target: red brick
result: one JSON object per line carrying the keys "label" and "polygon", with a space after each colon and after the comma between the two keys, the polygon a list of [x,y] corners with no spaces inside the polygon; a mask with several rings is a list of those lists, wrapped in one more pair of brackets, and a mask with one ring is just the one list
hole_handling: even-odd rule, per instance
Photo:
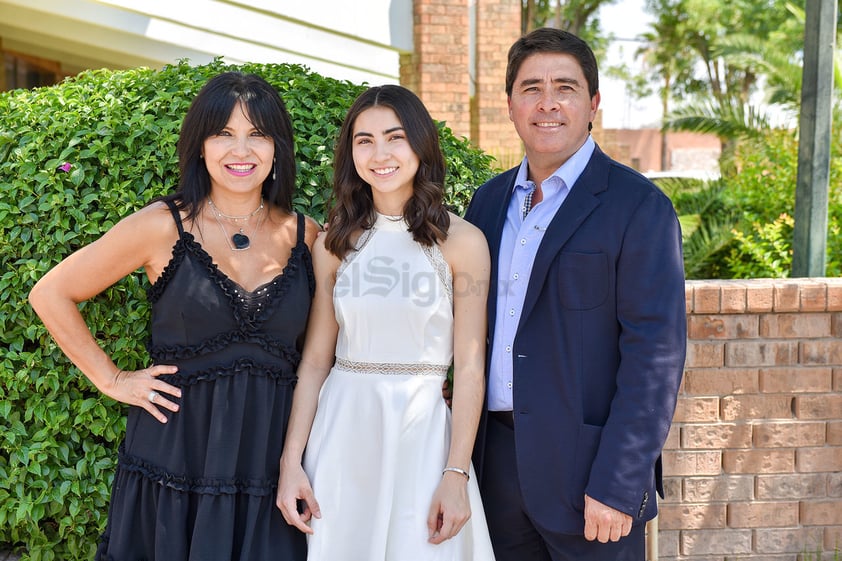
{"label": "red brick", "polygon": [[788,313],[784,314],[763,314],[759,320],[759,336],[765,338],[810,338],[829,337],[831,333],[831,315],[827,313]]}
{"label": "red brick", "polygon": [[754,485],[754,476],[748,475],[721,475],[717,477],[688,477],[684,479],[684,500],[691,503],[696,502],[727,501],[748,501],[753,499]]}
{"label": "red brick", "polygon": [[680,535],[680,554],[692,558],[707,561],[711,559],[710,555],[720,554],[725,555],[748,554],[752,552],[752,529],[724,529],[722,530],[692,530],[682,531]]}
{"label": "red brick", "polygon": [[776,282],[774,285],[774,310],[777,312],[796,312],[800,310],[800,285],[796,282]]}
{"label": "red brick", "polygon": [[687,346],[687,353],[685,362],[686,368],[707,368],[720,367],[724,365],[725,347],[723,343],[701,343],[692,341],[688,341]]}
{"label": "red brick", "polygon": [[667,504],[671,503],[679,503],[682,499],[682,477],[663,477],[664,498],[658,502],[661,503]]}
{"label": "red brick", "polygon": [[774,366],[794,365],[798,363],[798,341],[738,341],[726,343],[725,352],[725,365],[731,367]]}
{"label": "red brick", "polygon": [[800,284],[800,310],[803,312],[824,312],[827,308],[827,286],[823,281],[802,281]]}
{"label": "red brick", "polygon": [[659,529],[670,530],[681,530],[707,528],[726,528],[726,504],[681,504],[679,505],[659,505]]}
{"label": "red brick", "polygon": [[833,497],[842,498],[842,471],[838,471],[833,473],[828,474],[828,490],[827,497]]}
{"label": "red brick", "polygon": [[665,561],[668,561],[668,559],[677,557],[679,553],[679,531],[659,531],[657,538],[659,557]]}
{"label": "red brick", "polygon": [[842,445],[842,421],[832,421],[827,423],[826,431],[826,443],[829,445],[834,445],[838,446]]}
{"label": "red brick", "polygon": [[829,419],[834,420],[842,417],[842,395],[838,394],[824,394],[820,395],[803,395],[795,397],[795,413],[797,417],[802,420],[817,419]]}
{"label": "red brick", "polygon": [[773,310],[774,298],[774,290],[771,284],[764,282],[752,283],[747,285],[746,290],[747,305],[746,312],[769,312]]}
{"label": "red brick", "polygon": [[721,311],[724,313],[736,313],[740,314],[745,313],[747,306],[747,300],[746,285],[739,283],[727,284],[722,286],[720,295],[721,301]]}
{"label": "red brick", "polygon": [[[824,527],[824,550],[828,552],[832,551],[837,553],[842,551],[842,525],[829,527]],[[836,554],[834,559],[828,559],[828,561],[839,561],[842,556]]]}
{"label": "red brick", "polygon": [[679,451],[668,451],[664,450],[662,459],[664,475],[673,476],[685,475],[687,476],[710,475],[719,475],[722,471],[722,451],[703,451],[699,452]]}
{"label": "red brick", "polygon": [[720,288],[718,284],[714,283],[699,283],[694,287],[693,298],[693,309],[695,314],[706,313],[720,313]]}
{"label": "red brick", "polygon": [[827,307],[828,311],[842,311],[842,278],[825,278],[825,282],[827,289]]}
{"label": "red brick", "polygon": [[833,387],[834,391],[838,392],[842,391],[842,368],[834,368],[833,381]]}
{"label": "red brick", "polygon": [[754,445],[759,448],[780,448],[806,446],[822,446],[825,442],[825,423],[817,422],[796,422],[789,422],[758,423],[754,425],[753,436]]}
{"label": "red brick", "polygon": [[727,516],[728,526],[734,528],[752,528],[797,526],[799,502],[754,502],[752,503],[733,503],[728,505]]}
{"label": "red brick", "polygon": [[800,521],[802,525],[810,526],[815,525],[842,525],[842,509],[839,500],[825,500],[821,501],[802,501],[800,504]]}
{"label": "red brick", "polygon": [[764,450],[723,450],[722,462],[725,472],[731,474],[759,474],[782,473],[791,473],[795,471],[795,455],[793,450],[762,449]]}
{"label": "red brick", "polygon": [[689,281],[685,283],[685,311],[688,317],[693,313],[693,302],[694,284]]}
{"label": "red brick", "polygon": [[762,500],[783,499],[825,498],[827,494],[827,484],[828,478],[827,474],[801,474],[769,475],[756,475],[756,498]]}
{"label": "red brick", "polygon": [[673,421],[675,423],[686,422],[712,422],[719,419],[719,398],[689,398],[679,397],[677,401]]}
{"label": "red brick", "polygon": [[747,448],[751,446],[752,436],[752,426],[747,424],[696,424],[684,426],[681,430],[681,444],[683,449],[711,449],[734,448]]}
{"label": "red brick", "polygon": [[842,313],[831,313],[831,335],[838,338],[842,336]]}
{"label": "red brick", "polygon": [[838,340],[821,340],[819,341],[804,341],[800,343],[800,364],[807,365],[837,365],[842,364],[842,341]]}
{"label": "red brick", "polygon": [[720,396],[732,394],[757,393],[759,389],[759,373],[757,369],[693,369],[685,371],[682,389],[689,395],[694,396],[711,395]]}
{"label": "red brick", "polygon": [[740,315],[696,315],[688,317],[688,338],[696,340],[719,339],[752,339],[758,337],[759,316],[754,314]]}
{"label": "red brick", "polygon": [[728,396],[721,398],[721,418],[726,421],[741,420],[776,419],[792,419],[791,399],[788,395],[768,394],[766,395],[750,395]]}
{"label": "red brick", "polygon": [[673,424],[671,427],[664,444],[663,449],[670,449],[675,450],[681,448],[680,439],[680,434],[681,430],[679,425]]}
{"label": "red brick", "polygon": [[796,454],[798,471],[804,473],[827,472],[835,472],[842,469],[842,447],[805,447],[796,450]]}
{"label": "red brick", "polygon": [[832,369],[825,367],[800,367],[790,368],[782,368],[760,369],[759,382],[760,391],[767,393],[776,393],[829,392],[832,387]]}
{"label": "red brick", "polygon": [[[785,528],[765,529],[757,528],[755,532],[755,552],[760,553],[801,553],[808,549],[807,543],[811,546],[820,544],[822,540],[822,528]],[[793,559],[792,554],[782,559]],[[752,555],[751,560],[758,559]]]}

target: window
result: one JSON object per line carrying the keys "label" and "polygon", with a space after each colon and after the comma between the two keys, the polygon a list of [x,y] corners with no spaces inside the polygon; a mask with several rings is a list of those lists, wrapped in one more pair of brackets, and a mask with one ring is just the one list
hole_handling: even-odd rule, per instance
{"label": "window", "polygon": [[58,63],[5,50],[3,54],[3,79],[0,83],[6,91],[21,88],[33,88],[56,84],[62,77]]}

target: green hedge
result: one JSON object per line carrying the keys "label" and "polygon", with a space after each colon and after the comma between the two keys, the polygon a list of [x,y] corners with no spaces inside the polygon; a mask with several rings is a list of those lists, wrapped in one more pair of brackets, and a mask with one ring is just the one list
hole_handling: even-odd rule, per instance
{"label": "green hedge", "polygon": [[[183,62],[160,70],[90,71],[52,87],[0,93],[0,225],[4,242],[0,248],[0,326],[5,346],[0,369],[0,548],[18,548],[26,559],[90,559],[104,525],[117,446],[124,430],[124,408],[101,394],[65,359],[27,303],[26,295],[36,280],[70,252],[94,240],[113,224],[154,197],[171,191],[177,183],[175,147],[181,120],[194,95],[209,77],[231,68],[262,75],[279,90],[294,122],[299,173],[295,208],[323,221],[330,191],[333,142],[348,106],[365,87],[322,77],[296,65],[230,65],[217,61],[197,68]],[[146,278],[139,271],[82,306],[87,322],[121,369],[133,369],[146,364],[148,309],[145,299]],[[461,214],[474,188],[492,175],[491,158],[456,137],[442,123],[440,131],[448,166],[448,204]]]}

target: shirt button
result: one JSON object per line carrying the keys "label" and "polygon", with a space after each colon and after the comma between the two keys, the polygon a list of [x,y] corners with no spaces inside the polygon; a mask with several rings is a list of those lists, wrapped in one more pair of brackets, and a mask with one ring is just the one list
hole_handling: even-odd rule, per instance
{"label": "shirt button", "polygon": [[519,278],[519,275],[520,274],[516,273],[513,275],[513,279],[516,280]]}
{"label": "shirt button", "polygon": [[512,386],[512,382],[508,382],[507,384],[507,388],[511,389],[513,385]]}
{"label": "shirt button", "polygon": [[510,309],[509,315],[512,316],[515,314],[515,310],[514,309]]}
{"label": "shirt button", "polygon": [[521,245],[525,245],[527,241],[525,238],[522,238],[520,241]]}
{"label": "shirt button", "polygon": [[505,349],[506,352],[509,353],[511,352],[511,346],[506,346]]}

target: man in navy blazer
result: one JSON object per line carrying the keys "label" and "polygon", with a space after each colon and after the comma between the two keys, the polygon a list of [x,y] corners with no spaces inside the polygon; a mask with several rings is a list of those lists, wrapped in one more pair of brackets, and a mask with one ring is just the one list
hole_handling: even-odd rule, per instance
{"label": "man in navy blazer", "polygon": [[589,132],[600,102],[597,65],[592,50],[579,38],[565,31],[543,28],[521,38],[510,48],[506,80],[509,113],[527,154],[520,165],[492,179],[478,189],[465,216],[487,236],[492,258],[492,284],[489,297],[489,343],[487,410],[480,427],[474,457],[497,561],[644,560],[646,522],[657,514],[656,490],[662,495],[660,454],[670,427],[684,364],[686,341],[684,281],[680,228],[671,201],[642,175],[610,159],[595,144]]}

